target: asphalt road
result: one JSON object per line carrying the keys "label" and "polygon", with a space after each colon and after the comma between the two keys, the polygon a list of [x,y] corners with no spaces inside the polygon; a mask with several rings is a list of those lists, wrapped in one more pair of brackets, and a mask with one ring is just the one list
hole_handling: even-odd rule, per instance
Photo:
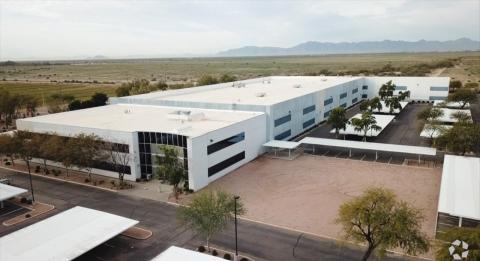
{"label": "asphalt road", "polygon": [[[10,227],[0,226],[0,237],[42,219],[78,205],[104,211],[138,220],[140,226],[153,231],[153,236],[146,240],[136,240],[121,236],[115,237],[78,258],[77,260],[149,260],[170,246],[174,245],[193,249],[204,241],[203,239],[191,231],[179,226],[176,220],[176,207],[170,204],[151,200],[121,195],[115,193],[77,185],[34,177],[34,186],[36,200],[55,205],[56,209],[42,216],[16,226]],[[322,260],[359,260],[363,253],[363,248],[346,244],[341,245],[332,240],[304,234],[294,231],[248,221],[241,220],[238,227],[239,235],[239,251],[257,260],[309,260],[313,261]],[[233,227],[230,227],[213,238],[212,244],[223,249],[234,249],[234,238]],[[29,189],[27,176],[23,174],[15,174],[11,171],[0,169],[0,177],[9,175],[14,185]],[[382,260],[407,260],[407,258],[400,256],[387,256]]]}

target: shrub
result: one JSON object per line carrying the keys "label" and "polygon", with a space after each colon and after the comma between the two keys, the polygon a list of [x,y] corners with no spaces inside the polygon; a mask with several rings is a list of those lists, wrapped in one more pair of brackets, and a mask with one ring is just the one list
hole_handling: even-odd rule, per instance
{"label": "shrub", "polygon": [[249,259],[247,258],[243,257],[239,260],[242,261],[249,261]]}
{"label": "shrub", "polygon": [[6,166],[10,166],[11,164],[11,162],[6,162],[5,164]]}
{"label": "shrub", "polygon": [[218,256],[218,252],[215,250],[213,250],[212,253],[213,256]]}
{"label": "shrub", "polygon": [[32,199],[27,199],[27,204],[32,205],[33,202]]}
{"label": "shrub", "polygon": [[26,214],[25,217],[26,218],[30,218],[32,216],[30,214]]}
{"label": "shrub", "polygon": [[111,185],[116,186],[115,182],[116,181],[112,180],[110,181]]}
{"label": "shrub", "polygon": [[198,252],[201,252],[202,253],[206,251],[205,247],[204,246],[200,246],[197,248]]}
{"label": "shrub", "polygon": [[24,197],[23,196],[20,200],[21,203],[26,203],[27,201],[28,200]]}
{"label": "shrub", "polygon": [[85,183],[89,183],[90,181],[87,177],[84,181]]}
{"label": "shrub", "polygon": [[41,172],[40,171],[40,166],[37,165],[35,168],[34,172],[37,173]]}
{"label": "shrub", "polygon": [[231,260],[231,255],[229,253],[225,253],[223,258],[227,260]]}
{"label": "shrub", "polygon": [[50,174],[50,171],[47,169],[45,169],[45,174],[48,175]]}
{"label": "shrub", "polygon": [[104,180],[99,180],[101,181],[98,181],[99,186],[100,185],[104,184]]}

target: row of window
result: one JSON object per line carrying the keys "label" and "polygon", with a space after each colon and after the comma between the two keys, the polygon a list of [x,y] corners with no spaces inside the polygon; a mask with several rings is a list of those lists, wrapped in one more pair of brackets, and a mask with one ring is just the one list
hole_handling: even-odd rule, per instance
{"label": "row of window", "polygon": [[208,175],[209,177],[225,169],[242,160],[245,159],[245,151],[242,151],[242,152],[235,155],[227,159],[208,168]]}
{"label": "row of window", "polygon": [[430,91],[449,91],[449,87],[436,87],[432,86],[431,88],[430,86]]}
{"label": "row of window", "polygon": [[395,86],[395,90],[398,91],[400,91],[407,90],[407,86]]}
{"label": "row of window", "polygon": [[352,94],[354,94],[358,92],[358,88],[356,88],[352,90]]}
{"label": "row of window", "polygon": [[429,100],[446,100],[447,98],[448,97],[442,96],[429,96]]}
{"label": "row of window", "polygon": [[161,144],[177,146],[183,147],[187,148],[187,140],[186,136],[179,135],[166,133],[146,132],[138,132],[138,135],[139,143],[144,143]]}
{"label": "row of window", "polygon": [[275,136],[275,140],[282,140],[290,136],[291,135],[291,131],[290,129],[286,131],[279,134]]}
{"label": "row of window", "polygon": [[304,122],[303,123],[303,129],[304,129],[314,124],[315,122],[315,118],[313,118]]}
{"label": "row of window", "polygon": [[347,92],[340,94],[340,99],[346,98],[347,96]]}
{"label": "row of window", "polygon": [[353,100],[352,98],[352,104],[356,103],[358,100],[358,98],[354,98]]}
{"label": "row of window", "polygon": [[110,171],[115,172],[122,172],[125,174],[129,175],[131,174],[131,170],[130,166],[126,165],[121,165],[113,164],[109,162],[99,161],[95,161],[93,165],[93,168]]}
{"label": "row of window", "polygon": [[344,103],[339,106],[345,108],[347,107],[347,103]]}
{"label": "row of window", "polygon": [[307,107],[303,109],[303,113],[304,115],[315,110],[316,106],[314,105]]}
{"label": "row of window", "polygon": [[324,100],[324,106],[328,105],[332,103],[333,103],[333,98],[328,98],[330,99]]}
{"label": "row of window", "polygon": [[289,114],[287,115],[282,117],[275,120],[274,122],[274,126],[276,127],[290,121],[291,119],[291,114]]}
{"label": "row of window", "polygon": [[330,117],[329,116],[331,112],[332,111],[326,111],[324,114],[324,118]]}
{"label": "row of window", "polygon": [[362,90],[368,90],[368,85],[363,85],[362,88]]}
{"label": "row of window", "polygon": [[209,145],[207,147],[207,154],[209,155],[213,153],[223,149],[239,142],[243,141],[245,138],[245,134],[246,133],[242,132],[238,134],[237,134],[225,139]]}

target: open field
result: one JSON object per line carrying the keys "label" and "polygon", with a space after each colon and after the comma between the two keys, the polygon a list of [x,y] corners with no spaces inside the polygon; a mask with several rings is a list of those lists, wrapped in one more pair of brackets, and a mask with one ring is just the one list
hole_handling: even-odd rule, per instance
{"label": "open field", "polygon": [[[301,75],[318,74],[323,70],[335,74],[363,70],[378,70],[389,64],[396,68],[407,68],[411,66],[422,64],[430,64],[451,59],[461,58],[461,62],[453,68],[440,69],[436,70],[441,76],[450,76],[465,82],[478,82],[480,78],[480,52],[448,52],[446,53],[405,53],[383,54],[365,54],[310,56],[256,57],[222,58],[187,58],[112,60],[32,62],[20,62],[15,65],[0,66],[0,88],[7,88],[11,93],[33,94],[41,100],[53,93],[60,92],[73,95],[77,98],[86,99],[96,92],[104,92],[111,96],[114,95],[114,90],[123,82],[138,78],[143,78],[152,81],[165,81],[170,84],[181,83],[193,83],[202,75],[207,75],[219,76],[226,73],[234,75],[239,79],[243,79],[273,75]],[[80,83],[68,83],[64,81],[80,81]]]}
{"label": "open field", "polygon": [[115,96],[116,85],[73,84],[53,83],[38,83],[16,82],[0,82],[0,90],[4,89],[9,91],[12,94],[25,94],[32,95],[38,98],[38,99],[42,105],[52,94],[59,93],[67,94],[75,96],[75,98],[82,100],[88,99],[96,92],[101,92],[105,93],[110,96]]}
{"label": "open field", "polygon": [[372,186],[379,186],[393,190],[399,198],[421,209],[426,218],[423,224],[423,230],[432,239],[434,235],[441,176],[441,168],[427,168],[403,166],[318,156],[309,156],[305,155],[293,160],[283,160],[261,157],[241,167],[237,170],[209,185],[209,189],[218,189],[228,191],[241,197],[247,210],[245,217],[268,223],[335,238],[340,238],[341,227],[335,223],[339,207],[344,202],[358,196],[366,189]]}

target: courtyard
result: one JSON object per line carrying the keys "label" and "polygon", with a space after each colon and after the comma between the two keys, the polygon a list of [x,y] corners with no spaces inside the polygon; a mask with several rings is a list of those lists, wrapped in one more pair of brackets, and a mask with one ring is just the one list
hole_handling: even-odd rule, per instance
{"label": "courtyard", "polygon": [[439,192],[441,177],[441,166],[433,167],[420,167],[381,163],[311,155],[304,155],[292,161],[260,157],[210,185],[211,189],[225,190],[240,196],[247,209],[246,218],[266,223],[298,230],[326,237],[340,238],[341,227],[335,223],[338,210],[341,204],[350,199],[361,194],[364,190],[372,186],[379,186],[393,190],[399,198],[422,210],[425,217],[422,230],[430,237],[434,237]]}

